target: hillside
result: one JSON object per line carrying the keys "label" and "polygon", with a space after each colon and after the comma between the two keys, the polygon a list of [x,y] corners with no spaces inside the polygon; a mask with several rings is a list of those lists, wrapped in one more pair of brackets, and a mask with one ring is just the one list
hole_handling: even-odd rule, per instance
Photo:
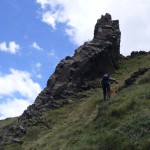
{"label": "hillside", "polygon": [[[23,142],[18,144],[16,138],[16,143],[5,145],[0,150],[150,150],[150,77],[150,70],[149,70],[142,75],[138,76],[136,80],[132,85],[122,89],[117,93],[112,93],[112,97],[110,101],[103,101],[102,95],[102,91],[101,87],[92,88],[88,90],[82,91],[77,93],[72,96],[67,97],[68,105],[62,107],[57,109],[52,109],[45,112],[39,118],[38,123],[30,126],[30,122],[28,122],[29,127],[25,135],[21,136],[18,140]],[[140,68],[150,68],[150,54],[145,55],[138,55],[121,59],[119,62],[120,69],[117,70],[111,75],[119,81],[119,85],[112,84],[112,89],[115,90],[124,85],[125,79],[129,78],[131,74],[138,70]],[[11,124],[17,123],[16,118],[0,121],[0,132],[2,132],[5,128]],[[94,81],[99,82],[101,78],[95,78]]]}
{"label": "hillside", "polygon": [[[92,150],[118,150],[125,150],[134,149],[141,150],[149,148],[149,124],[149,105],[150,93],[149,82],[150,54],[143,51],[137,52],[132,52],[130,56],[126,57],[120,56],[120,43],[121,33],[118,20],[112,20],[111,15],[107,13],[97,20],[94,31],[94,36],[92,40],[84,43],[83,45],[76,49],[73,56],[68,56],[59,62],[53,74],[49,78],[46,86],[39,94],[32,105],[31,105],[24,111],[22,115],[17,118],[11,118],[1,121],[0,122],[0,149],[9,150],[79,150],[83,150],[87,149]],[[119,81],[119,85],[112,84],[112,97],[110,101],[103,101],[102,90],[100,86],[100,78],[105,71],[106,71]]]}
{"label": "hillside", "polygon": [[[44,112],[51,110],[56,109],[63,107],[68,104],[70,104],[70,100],[67,98],[72,96],[76,98],[83,98],[85,96],[77,96],[78,93],[86,91],[95,88],[99,87],[99,80],[95,80],[98,78],[105,72],[113,73],[119,68],[120,50],[120,42],[121,32],[119,26],[119,20],[112,20],[111,14],[106,13],[106,14],[101,16],[101,18],[97,20],[94,31],[94,35],[92,40],[85,43],[75,50],[74,56],[68,56],[60,61],[56,67],[54,72],[47,81],[47,85],[37,96],[33,104],[29,106],[17,120],[17,122],[10,126],[5,129],[0,136],[0,146],[7,145],[14,142],[21,143],[24,141],[18,139],[28,132],[32,126],[37,125],[43,122],[40,118],[42,117]],[[73,100],[79,100],[75,99]]]}

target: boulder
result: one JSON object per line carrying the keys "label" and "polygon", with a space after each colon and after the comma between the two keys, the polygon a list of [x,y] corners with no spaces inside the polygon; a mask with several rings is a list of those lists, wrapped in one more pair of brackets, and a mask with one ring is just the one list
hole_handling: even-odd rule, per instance
{"label": "boulder", "polygon": [[127,58],[131,58],[142,55],[146,55],[150,54],[150,51],[146,52],[146,51],[141,50],[139,51],[132,51],[130,56],[127,56]]}
{"label": "boulder", "polygon": [[150,68],[139,68],[139,69],[131,74],[130,77],[125,80],[123,86],[119,87],[118,91],[122,91],[121,90],[130,86],[134,84],[139,76],[142,75],[147,72]]}

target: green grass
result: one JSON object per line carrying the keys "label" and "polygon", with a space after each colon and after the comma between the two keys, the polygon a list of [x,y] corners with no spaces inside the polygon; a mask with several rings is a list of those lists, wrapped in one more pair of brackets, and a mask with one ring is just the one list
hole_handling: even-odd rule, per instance
{"label": "green grass", "polygon": [[0,132],[4,130],[4,129],[17,121],[17,117],[15,118],[8,118],[4,120],[0,120]]}
{"label": "green grass", "polygon": [[[86,91],[77,93],[81,95],[86,95],[86,98],[78,99],[74,97],[67,97],[72,103],[61,108],[47,111],[42,117],[43,123],[36,126],[32,126],[27,133],[22,139],[25,142],[21,145],[8,145],[3,148],[9,150],[76,150],[150,150],[150,82],[149,78],[150,74],[150,71],[139,77],[135,83],[131,86],[122,90],[117,94],[113,94],[111,101],[103,101],[101,88],[93,89]],[[129,77],[131,73],[135,72],[139,67],[150,67],[150,55],[145,56],[140,56],[127,60],[122,60],[120,63],[120,69],[115,72],[112,76],[119,80],[119,87],[123,84],[124,80]],[[0,129],[4,129],[5,125],[11,124],[11,122],[6,124],[0,125]],[[111,88],[115,89],[117,85],[113,84]]]}

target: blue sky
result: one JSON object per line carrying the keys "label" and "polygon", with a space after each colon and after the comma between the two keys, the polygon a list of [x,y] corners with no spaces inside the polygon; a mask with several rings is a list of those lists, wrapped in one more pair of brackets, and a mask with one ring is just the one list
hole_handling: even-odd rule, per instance
{"label": "blue sky", "polygon": [[55,68],[59,61],[69,55],[73,55],[75,49],[84,43],[84,42],[93,38],[93,33],[95,24],[98,18],[108,12],[112,15],[112,19],[119,19],[120,23],[120,28],[122,33],[121,46],[121,53],[124,55],[129,55],[132,50],[144,50],[148,51],[150,47],[150,24],[149,19],[150,9],[149,11],[150,3],[148,0],[121,0],[105,0],[107,1],[99,0],[1,0],[0,9],[0,21],[1,19],[0,28],[0,119],[21,115],[28,105],[32,104],[37,96],[44,87],[46,87],[46,83],[51,74],[53,73]]}

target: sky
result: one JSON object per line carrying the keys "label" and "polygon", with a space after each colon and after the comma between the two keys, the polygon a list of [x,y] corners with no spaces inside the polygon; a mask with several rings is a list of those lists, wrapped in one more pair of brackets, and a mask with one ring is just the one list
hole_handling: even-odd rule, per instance
{"label": "sky", "polygon": [[26,108],[33,103],[38,95],[46,86],[47,81],[54,71],[58,63],[67,56],[72,56],[75,50],[86,41],[92,40],[95,25],[98,19],[103,15],[110,13],[113,20],[119,20],[121,33],[121,39],[120,52],[125,56],[129,55],[132,51],[137,51],[142,50],[149,51],[150,47],[150,22],[149,18],[150,10],[150,0],[73,0],[1,0],[0,3],[0,67],[0,119],[4,119],[21,115]]}

